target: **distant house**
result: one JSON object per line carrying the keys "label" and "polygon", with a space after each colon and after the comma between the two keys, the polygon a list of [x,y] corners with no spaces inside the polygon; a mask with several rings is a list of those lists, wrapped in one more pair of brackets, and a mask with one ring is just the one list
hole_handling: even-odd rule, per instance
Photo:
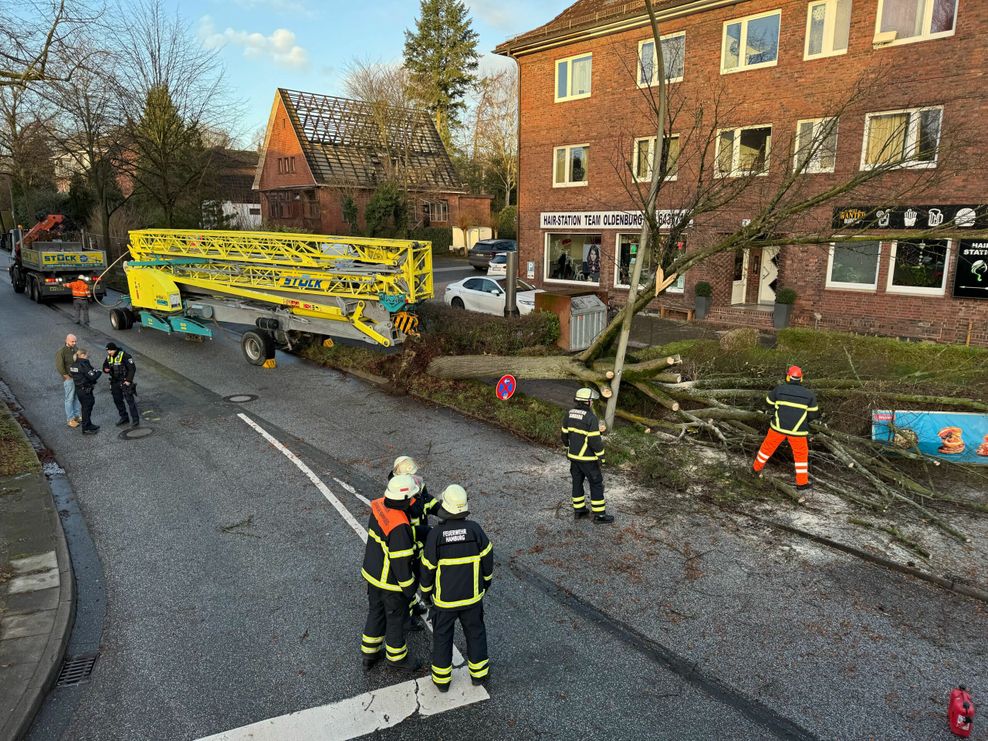
{"label": "distant house", "polygon": [[478,238],[490,235],[492,197],[468,194],[455,171],[431,117],[424,111],[397,109],[360,101],[278,88],[275,98],[253,187],[260,193],[264,223],[274,226],[298,227],[324,234],[350,234],[351,222],[356,215],[358,227],[363,228],[366,205],[377,188],[389,179],[399,182],[412,198],[411,226],[451,227],[455,244],[470,244]]}
{"label": "distant house", "polygon": [[259,161],[259,152],[251,150],[215,149],[211,169],[213,176],[212,190],[216,196],[215,200],[204,204],[204,222],[204,226],[228,228],[243,230],[259,230],[262,224],[261,203],[260,194],[252,188]]}

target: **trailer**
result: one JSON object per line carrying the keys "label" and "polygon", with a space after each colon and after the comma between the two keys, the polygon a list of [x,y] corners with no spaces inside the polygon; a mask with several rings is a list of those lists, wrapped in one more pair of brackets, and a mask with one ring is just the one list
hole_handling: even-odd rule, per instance
{"label": "trailer", "polygon": [[176,230],[143,230],[130,232],[129,251],[133,260],[124,263],[131,305],[110,310],[112,328],[123,331],[135,326],[202,339],[211,339],[218,322],[251,327],[242,333],[241,348],[248,363],[273,367],[275,349],[292,349],[315,340],[343,338],[388,348],[399,344],[417,331],[416,306],[433,296],[432,255],[430,242],[321,235],[259,232]]}

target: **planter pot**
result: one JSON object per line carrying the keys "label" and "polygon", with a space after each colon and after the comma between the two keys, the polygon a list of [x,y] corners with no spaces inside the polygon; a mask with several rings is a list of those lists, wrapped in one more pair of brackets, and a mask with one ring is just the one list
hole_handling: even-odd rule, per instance
{"label": "planter pot", "polygon": [[695,320],[703,320],[709,312],[711,301],[711,297],[695,296]]}
{"label": "planter pot", "polygon": [[782,304],[776,303],[774,305],[773,318],[773,325],[775,329],[783,329],[789,326],[790,317],[793,306],[792,304]]}

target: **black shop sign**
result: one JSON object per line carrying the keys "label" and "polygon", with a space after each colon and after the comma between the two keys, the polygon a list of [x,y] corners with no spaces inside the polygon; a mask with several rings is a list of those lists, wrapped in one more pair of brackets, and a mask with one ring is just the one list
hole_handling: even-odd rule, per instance
{"label": "black shop sign", "polygon": [[922,206],[855,206],[839,207],[834,209],[832,225],[834,229],[849,229],[873,231],[882,230],[909,231],[909,230],[926,231],[933,229],[988,229],[988,205],[924,205]]}
{"label": "black shop sign", "polygon": [[959,241],[958,260],[954,281],[953,296],[957,298],[965,298],[988,299],[988,241],[963,240]]}

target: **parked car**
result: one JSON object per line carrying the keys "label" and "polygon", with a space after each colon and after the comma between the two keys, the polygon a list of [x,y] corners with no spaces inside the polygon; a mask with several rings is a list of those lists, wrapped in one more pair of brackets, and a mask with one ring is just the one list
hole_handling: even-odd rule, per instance
{"label": "parked car", "polygon": [[[452,283],[447,286],[444,296],[444,302],[454,308],[503,316],[505,304],[505,278],[471,277]],[[519,313],[523,315],[531,313],[535,307],[535,294],[542,291],[518,279],[516,299]]]}
{"label": "parked car", "polygon": [[507,253],[497,253],[490,261],[487,272],[487,276],[492,277],[504,277],[507,273]]}
{"label": "parked car", "polygon": [[483,271],[487,269],[493,256],[500,252],[517,251],[517,243],[515,240],[501,239],[487,239],[485,240],[479,240],[468,252],[468,261],[476,270]]}

